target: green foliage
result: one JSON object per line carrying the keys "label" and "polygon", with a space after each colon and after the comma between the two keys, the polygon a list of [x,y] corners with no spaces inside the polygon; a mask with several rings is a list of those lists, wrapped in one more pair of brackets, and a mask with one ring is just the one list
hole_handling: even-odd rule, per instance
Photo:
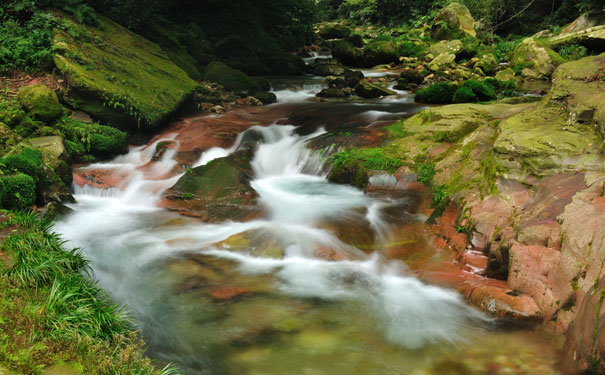
{"label": "green foliage", "polygon": [[578,60],[588,55],[588,49],[582,45],[574,44],[567,44],[569,45],[564,45],[557,51],[561,57],[568,61]]}
{"label": "green foliage", "polygon": [[35,203],[36,195],[35,188],[36,184],[33,178],[23,173],[17,173],[17,174],[0,177],[0,203],[3,208],[12,209],[25,209],[30,207]]}
{"label": "green foliage", "polygon": [[369,148],[351,149],[337,152],[331,156],[330,161],[334,169],[338,169],[355,165],[360,166],[367,170],[384,170],[390,173],[394,172],[404,164],[400,159],[386,155],[383,148],[377,147],[375,148]]}
{"label": "green foliage", "polygon": [[14,0],[0,5],[0,73],[4,74],[14,71],[34,72],[51,70],[53,65],[51,45],[52,35],[52,21],[49,14],[40,11],[33,6],[34,2]]}
{"label": "green foliage", "polygon": [[418,181],[424,184],[428,184],[432,182],[434,177],[436,173],[435,168],[435,164],[431,161],[426,161],[426,162],[418,164],[416,166],[417,177]]}
{"label": "green foliage", "polygon": [[[386,25],[397,25],[406,22],[411,22],[427,14],[432,9],[440,5],[441,1],[434,2],[418,0],[346,0],[342,1],[322,0],[319,3],[326,13],[338,15],[339,17],[351,19],[359,23],[366,23],[368,22]],[[326,7],[331,10],[325,11]]]}
{"label": "green foliage", "polygon": [[413,133],[409,132],[403,128],[403,121],[400,121],[388,126],[384,128],[387,132],[388,138],[391,139],[397,139],[406,137],[412,134]]}
{"label": "green foliage", "polygon": [[460,87],[455,93],[453,97],[453,103],[471,103],[476,101],[477,97],[473,91],[473,90],[468,87]]}
{"label": "green foliage", "polygon": [[433,222],[437,217],[441,216],[449,204],[451,200],[447,185],[441,185],[433,189],[433,196],[430,207],[434,210],[429,219],[428,218],[428,222]]}
{"label": "green foliage", "polygon": [[422,103],[437,104],[447,104],[452,103],[453,97],[455,93],[458,88],[458,86],[448,82],[438,82],[427,87],[419,90],[416,92],[415,97],[416,102]]}
{"label": "green foliage", "polygon": [[494,55],[499,63],[509,62],[511,59],[513,53],[516,48],[521,42],[523,38],[518,38],[509,40],[505,40],[497,36],[496,36],[493,44],[494,48]]}

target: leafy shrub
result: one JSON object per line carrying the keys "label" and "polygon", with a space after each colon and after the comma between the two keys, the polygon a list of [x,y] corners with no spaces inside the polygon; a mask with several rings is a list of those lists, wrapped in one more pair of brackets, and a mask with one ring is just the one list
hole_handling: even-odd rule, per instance
{"label": "leafy shrub", "polygon": [[431,85],[425,88],[421,89],[416,92],[415,100],[420,103],[439,104],[447,104],[452,103],[453,97],[455,93],[459,86],[457,86],[448,82],[440,82]]}
{"label": "leafy shrub", "polygon": [[510,40],[506,40],[499,38],[501,37],[496,36],[493,44],[494,48],[494,55],[499,63],[509,62],[511,59],[513,53],[516,48],[521,42],[523,38],[519,38]]}
{"label": "leafy shrub", "polygon": [[582,45],[574,44],[567,44],[569,45],[564,45],[557,51],[561,57],[568,61],[578,60],[588,55],[588,49]]}

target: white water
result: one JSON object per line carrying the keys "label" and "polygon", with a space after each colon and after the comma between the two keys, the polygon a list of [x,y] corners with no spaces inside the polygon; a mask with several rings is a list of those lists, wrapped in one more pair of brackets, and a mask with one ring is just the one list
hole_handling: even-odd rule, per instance
{"label": "white water", "polygon": [[[254,127],[248,131],[260,134],[263,141],[257,148],[252,164],[256,177],[251,183],[268,212],[267,218],[246,223],[226,222],[217,226],[186,219],[181,225],[166,224],[172,217],[156,206],[162,191],[175,183],[180,176],[170,177],[176,149],[166,153],[163,159],[152,167],[155,175],[163,174],[167,177],[148,180],[140,169],[151,160],[155,146],[134,148],[126,155],[107,163],[95,164],[89,168],[109,168],[131,171],[131,176],[123,187],[109,192],[101,189],[75,187],[77,203],[72,206],[74,212],[54,227],[73,246],[81,248],[89,259],[100,283],[119,303],[127,304],[137,317],[151,316],[149,300],[154,289],[144,271],[146,264],[184,252],[198,252],[236,261],[240,264],[240,272],[250,274],[274,274],[278,289],[284,294],[295,297],[314,297],[332,301],[359,301],[381,319],[381,332],[387,340],[408,348],[415,348],[441,341],[452,342],[464,339],[465,331],[485,320],[481,315],[465,305],[456,292],[424,284],[407,274],[405,265],[395,262],[387,262],[377,256],[368,256],[359,250],[342,242],[330,232],[317,226],[321,221],[358,215],[360,209],[373,228],[389,229],[380,218],[380,207],[388,203],[369,198],[360,191],[349,186],[332,184],[327,181],[321,157],[305,148],[306,141],[322,133],[318,132],[304,137],[295,135],[293,126]],[[213,244],[249,230],[257,230],[268,235],[277,236],[284,249],[284,257],[280,259],[262,258],[215,248]],[[235,151],[246,137],[243,133],[230,149],[211,149],[204,153],[196,165],[204,165],[214,158],[227,156]],[[315,258],[315,249],[319,246],[337,249],[351,260],[335,262]],[[141,292],[145,288],[152,289],[146,293]]]}

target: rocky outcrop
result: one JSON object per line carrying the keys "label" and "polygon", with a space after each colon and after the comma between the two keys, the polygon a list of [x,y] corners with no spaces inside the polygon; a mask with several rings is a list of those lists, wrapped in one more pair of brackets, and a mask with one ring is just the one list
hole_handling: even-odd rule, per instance
{"label": "rocky outcrop", "polygon": [[527,38],[520,43],[516,48],[511,58],[511,64],[521,70],[522,75],[527,78],[534,79],[548,79],[555,70],[557,66],[561,64],[564,60],[545,43],[539,40],[531,38]]}
{"label": "rocky outcrop", "polygon": [[156,127],[169,117],[190,96],[197,84],[181,69],[172,62],[159,46],[128,30],[108,19],[98,15],[104,27],[88,26],[72,21],[71,17],[55,11],[55,15],[67,27],[55,30],[53,46],[55,63],[58,69],[66,78],[68,86],[63,98],[70,107],[88,113],[95,119],[122,128],[145,128]]}
{"label": "rocky outcrop", "polygon": [[466,6],[454,2],[439,11],[434,20],[432,31],[433,38],[437,40],[461,38],[467,35],[475,38],[476,34],[474,27],[475,22],[469,10]]}
{"label": "rocky outcrop", "polygon": [[579,44],[595,51],[601,51],[605,50],[605,25],[600,25],[591,28],[569,33],[563,33],[549,39],[549,44],[555,49],[567,44]]}

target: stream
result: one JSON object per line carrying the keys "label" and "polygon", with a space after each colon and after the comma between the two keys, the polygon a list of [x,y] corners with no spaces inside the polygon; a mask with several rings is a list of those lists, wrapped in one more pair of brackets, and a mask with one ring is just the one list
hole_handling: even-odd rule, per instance
{"label": "stream", "polygon": [[[353,137],[373,131],[422,109],[405,91],[385,99],[313,101],[315,94],[324,87],[320,77],[271,78],[279,103],[262,108],[262,120],[250,119],[248,128],[234,137],[226,147],[214,146],[198,151],[190,167],[203,166],[215,159],[234,154],[252,132],[258,141],[250,164],[254,175],[250,185],[257,193],[262,216],[245,222],[230,221],[208,223],[161,208],[162,193],[186,173],[179,156],[187,145],[178,126],[170,128],[146,145],[131,148],[129,153],[106,162],[79,167],[79,171],[103,170],[121,181],[113,188],[73,185],[77,203],[70,206],[73,212],[55,224],[55,230],[89,259],[98,283],[116,303],[126,306],[149,348],[147,354],[163,363],[174,363],[187,374],[221,375],[336,374],[359,375],[382,374],[438,375],[459,374],[563,374],[556,364],[560,354],[545,337],[531,329],[502,328],[502,324],[468,305],[458,292],[420,280],[405,259],[389,259],[343,234],[361,227],[370,232],[376,249],[394,241],[426,219],[412,211],[414,197],[370,195],[351,186],[328,183],[324,154],[309,149],[309,144],[332,133],[344,132]],[[154,155],[160,141],[176,144],[155,161]],[[406,219],[393,223],[387,213],[395,210]],[[228,114],[210,119],[219,124]]]}

